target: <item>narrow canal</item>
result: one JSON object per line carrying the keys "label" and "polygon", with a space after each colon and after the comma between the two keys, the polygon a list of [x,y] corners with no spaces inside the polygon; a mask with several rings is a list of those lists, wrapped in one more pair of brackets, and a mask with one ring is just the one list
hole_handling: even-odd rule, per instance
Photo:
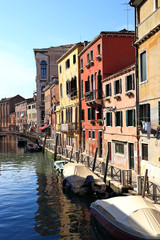
{"label": "narrow canal", "polygon": [[[62,191],[61,182],[61,178],[54,173],[53,163],[53,159],[47,155],[43,155],[42,153],[26,153],[23,148],[17,148],[17,140],[15,136],[8,136],[6,137],[0,138],[0,239],[14,240],[51,239],[85,239],[83,240],[90,239],[94,240],[104,239],[97,231],[91,219],[89,206],[94,199],[87,197],[78,197],[74,195],[68,195]],[[114,239],[107,235],[104,240],[109,240]]]}

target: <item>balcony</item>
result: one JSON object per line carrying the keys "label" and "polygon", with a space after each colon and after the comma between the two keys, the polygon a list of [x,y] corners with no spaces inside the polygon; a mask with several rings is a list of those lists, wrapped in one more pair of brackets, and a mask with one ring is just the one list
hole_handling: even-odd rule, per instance
{"label": "balcony", "polygon": [[100,90],[95,90],[85,93],[85,102],[88,106],[101,105],[102,105],[102,91]]}
{"label": "balcony", "polygon": [[68,94],[69,94],[70,98],[73,98],[77,96],[77,89],[71,89]]}
{"label": "balcony", "polygon": [[77,123],[64,123],[60,125],[62,126],[61,127],[60,131],[63,132],[68,133],[66,132],[72,133],[77,132],[79,129],[79,124]]}

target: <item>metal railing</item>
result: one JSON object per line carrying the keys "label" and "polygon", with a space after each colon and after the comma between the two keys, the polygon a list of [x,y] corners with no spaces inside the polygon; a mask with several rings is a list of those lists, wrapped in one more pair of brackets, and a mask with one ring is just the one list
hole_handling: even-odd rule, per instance
{"label": "metal railing", "polygon": [[97,99],[102,99],[102,91],[100,90],[95,90],[85,93],[85,102],[95,101]]}

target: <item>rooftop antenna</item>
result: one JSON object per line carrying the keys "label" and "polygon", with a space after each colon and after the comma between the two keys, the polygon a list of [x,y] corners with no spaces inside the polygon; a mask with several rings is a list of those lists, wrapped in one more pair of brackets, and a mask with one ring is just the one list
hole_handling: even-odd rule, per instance
{"label": "rooftop antenna", "polygon": [[126,9],[123,10],[127,12],[127,31],[128,29],[128,12],[132,10],[128,8],[129,4],[129,3],[126,2],[121,5],[124,5],[126,6]]}

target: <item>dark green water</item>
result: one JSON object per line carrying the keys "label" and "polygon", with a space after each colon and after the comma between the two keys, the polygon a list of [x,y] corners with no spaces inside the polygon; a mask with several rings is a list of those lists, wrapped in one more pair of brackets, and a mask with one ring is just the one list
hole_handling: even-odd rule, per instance
{"label": "dark green water", "polygon": [[[0,138],[0,239],[5,240],[54,239],[94,239],[92,240],[102,239],[100,235],[97,232],[90,218],[90,211],[89,206],[94,199],[87,197],[80,198],[74,195],[67,195],[62,191],[61,182],[61,178],[56,175],[53,168],[53,159],[47,155],[43,155],[42,153],[25,153],[23,148],[17,148],[17,140],[14,136]],[[105,236],[107,240],[112,238]]]}

